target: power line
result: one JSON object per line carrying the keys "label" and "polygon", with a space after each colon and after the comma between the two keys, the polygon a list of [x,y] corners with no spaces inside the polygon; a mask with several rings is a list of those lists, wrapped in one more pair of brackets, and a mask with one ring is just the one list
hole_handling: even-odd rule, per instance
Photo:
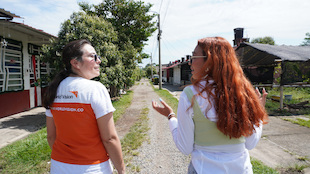
{"label": "power line", "polygon": [[163,27],[165,22],[166,16],[168,12],[168,8],[169,10],[171,0],[169,0],[168,3],[165,13],[162,24],[162,28]]}
{"label": "power line", "polygon": [[160,13],[162,5],[163,0],[161,0],[160,7],[158,12]]}
{"label": "power line", "polygon": [[[167,51],[169,52],[173,55],[176,55],[180,52],[173,46],[171,46],[173,45],[168,42],[165,42],[164,38],[163,40],[162,38],[163,43],[166,47]],[[171,48],[170,50],[167,46],[170,46],[168,47],[172,48],[172,52],[171,52]]]}
{"label": "power line", "polygon": [[155,50],[156,51],[158,47],[158,45],[156,43],[157,40],[156,37],[153,37],[153,41],[154,39],[153,44],[152,53],[154,57],[156,54],[156,52],[155,53],[154,55],[154,48]]}

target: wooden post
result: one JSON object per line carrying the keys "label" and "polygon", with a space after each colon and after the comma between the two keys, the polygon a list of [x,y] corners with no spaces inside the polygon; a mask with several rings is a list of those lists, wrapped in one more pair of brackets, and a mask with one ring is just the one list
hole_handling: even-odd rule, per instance
{"label": "wooden post", "polygon": [[282,111],[283,107],[283,87],[281,84],[280,89],[280,108]]}

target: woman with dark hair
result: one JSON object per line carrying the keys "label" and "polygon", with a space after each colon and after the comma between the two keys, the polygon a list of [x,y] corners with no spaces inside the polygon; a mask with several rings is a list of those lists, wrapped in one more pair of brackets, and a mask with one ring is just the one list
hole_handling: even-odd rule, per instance
{"label": "woman with dark hair", "polygon": [[257,88],[256,91],[245,76],[237,58],[234,50],[226,39],[219,37],[208,37],[199,40],[197,45],[189,62],[192,72],[192,85],[186,87],[180,96],[178,108],[178,120],[170,106],[160,99],[163,107],[159,106],[157,102],[152,102],[153,108],[169,119],[169,124],[175,144],[180,151],[185,154],[191,154],[192,158],[189,167],[188,173],[210,174],[219,173],[253,173],[248,151],[256,146],[261,136],[262,130],[262,125],[266,123],[268,116],[264,107],[267,94],[264,88],[262,97]]}
{"label": "woman with dark hair", "polygon": [[125,166],[123,160],[120,141],[116,132],[113,117],[113,113],[115,109],[112,105],[108,92],[104,85],[99,82],[90,80],[100,75],[100,65],[101,61],[95,50],[87,40],[77,40],[69,43],[63,48],[62,58],[65,69],[58,74],[51,83],[45,94],[43,104],[46,109],[47,140],[52,150],[51,157],[51,172],[56,174],[61,173],[70,173],[74,174],[81,173],[112,173],[113,169],[110,160],[110,158],[118,173],[125,173]]}

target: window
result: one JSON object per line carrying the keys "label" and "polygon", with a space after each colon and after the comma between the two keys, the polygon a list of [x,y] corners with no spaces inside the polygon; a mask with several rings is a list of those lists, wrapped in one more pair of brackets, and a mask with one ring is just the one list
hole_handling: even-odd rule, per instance
{"label": "window", "polygon": [[0,67],[0,92],[9,91],[14,91],[21,90],[23,89],[22,58],[22,43],[20,42],[9,39],[1,38],[1,45],[0,56],[1,60]]}
{"label": "window", "polygon": [[[29,66],[31,70],[30,77],[30,83],[31,87],[41,85],[41,87],[46,87],[48,84],[48,77],[53,68],[50,68],[49,64],[41,61],[40,59],[40,55],[44,54],[43,53],[40,46],[35,45],[31,44],[28,44],[28,50],[30,57]],[[34,67],[35,65],[35,70],[36,78],[34,78]],[[35,62],[33,62],[33,58],[35,58]]]}

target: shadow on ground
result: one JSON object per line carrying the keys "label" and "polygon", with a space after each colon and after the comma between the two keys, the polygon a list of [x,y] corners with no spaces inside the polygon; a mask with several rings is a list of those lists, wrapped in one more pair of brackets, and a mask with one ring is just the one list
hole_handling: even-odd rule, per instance
{"label": "shadow on ground", "polygon": [[34,132],[40,129],[46,125],[46,117],[44,112],[39,112],[41,113],[31,113],[27,115],[23,115],[18,117],[14,117],[9,119],[6,119],[0,122],[0,129],[5,128],[16,129],[20,129],[25,130],[30,132]]}

